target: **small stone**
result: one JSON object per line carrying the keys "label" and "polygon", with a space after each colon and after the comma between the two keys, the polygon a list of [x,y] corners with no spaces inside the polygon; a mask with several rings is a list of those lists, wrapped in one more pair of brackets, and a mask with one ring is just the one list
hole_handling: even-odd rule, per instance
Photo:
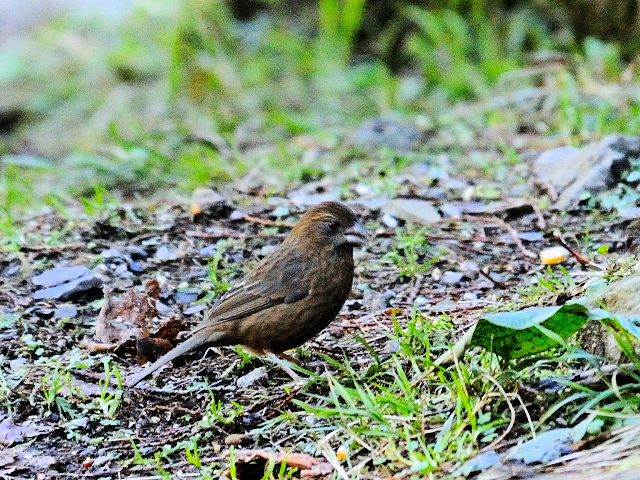
{"label": "small stone", "polygon": [[267,378],[267,371],[266,367],[260,367],[255,369],[247,374],[237,379],[236,383],[239,388],[246,388],[251,386],[258,382],[263,380]]}
{"label": "small stone", "polygon": [[21,266],[21,262],[18,260],[14,260],[9,263],[7,267],[4,268],[2,272],[2,276],[7,277],[9,277],[15,275],[20,272]]}
{"label": "small stone", "polygon": [[454,285],[459,284],[463,277],[463,273],[452,271],[445,271],[439,281],[443,284],[448,285]]}
{"label": "small stone", "polygon": [[388,353],[396,353],[400,350],[400,346],[398,342],[394,340],[390,340],[386,342],[383,352]]}
{"label": "small stone", "polygon": [[541,433],[533,439],[512,448],[508,453],[506,459],[522,461],[526,464],[537,463],[544,463],[552,461],[561,456],[572,452],[571,444],[573,443],[572,438],[572,429],[568,428],[558,428]]}
{"label": "small stone", "polygon": [[102,281],[94,276],[94,272],[83,266],[78,266],[74,267],[58,267],[46,271],[32,279],[33,284],[47,286],[50,288],[41,289],[34,292],[33,297],[35,300],[46,299],[53,299],[68,300],[81,294],[95,291],[99,297],[99,290],[102,285]]}
{"label": "small stone", "polygon": [[67,318],[76,318],[78,311],[76,307],[71,305],[65,305],[67,306],[62,306],[55,309],[54,314],[54,319]]}
{"label": "small stone", "polygon": [[432,279],[437,282],[438,281],[442,278],[442,271],[437,267],[436,267],[432,270],[431,275]]}
{"label": "small stone", "polygon": [[373,192],[370,186],[362,183],[358,183],[354,188],[355,191],[358,195],[363,196],[369,195]]}
{"label": "small stone", "polygon": [[619,209],[618,211],[618,215],[622,218],[627,219],[631,219],[640,218],[640,207],[632,207],[630,208]]}
{"label": "small stone", "polygon": [[192,315],[198,313],[207,309],[208,307],[205,305],[193,305],[183,310],[183,314],[186,315]]}
{"label": "small stone", "polygon": [[263,257],[268,255],[274,252],[278,247],[279,246],[273,245],[265,245],[259,250],[258,255]]}
{"label": "small stone", "polygon": [[474,292],[465,292],[463,296],[463,300],[468,301],[476,301],[478,298],[476,293]]}
{"label": "small stone", "polygon": [[203,256],[210,256],[215,254],[217,250],[217,245],[215,244],[210,244],[200,249],[198,253]]}
{"label": "small stone", "polygon": [[448,218],[461,218],[463,213],[463,208],[459,205],[452,204],[444,204],[440,206],[440,209],[444,215]]}
{"label": "small stone", "polygon": [[47,270],[40,274],[33,277],[32,281],[35,285],[48,287],[49,286],[58,285],[62,283],[77,279],[90,273],[90,270],[84,266],[64,266],[62,267],[57,267]]}
{"label": "small stone", "polygon": [[391,200],[382,207],[382,212],[409,222],[427,225],[435,223],[442,218],[431,202],[419,199],[408,199],[401,198]]}
{"label": "small stone", "polygon": [[470,260],[465,260],[459,264],[459,270],[469,277],[473,278],[477,277],[477,273],[481,270],[477,262]]}
{"label": "small stone", "polygon": [[247,434],[243,434],[235,433],[236,434],[231,434],[226,437],[224,441],[225,445],[239,445],[251,437]]}
{"label": "small stone", "polygon": [[112,247],[103,251],[102,251],[101,255],[103,259],[118,258],[122,257],[122,253],[117,249]]}
{"label": "small stone", "polygon": [[198,300],[201,290],[196,288],[189,289],[183,289],[176,292],[174,296],[174,300],[178,303],[185,304],[189,304],[193,303]]}
{"label": "small stone", "polygon": [[134,260],[131,260],[128,265],[131,272],[138,273],[142,272],[144,269],[142,262]]}
{"label": "small stone", "polygon": [[242,220],[244,218],[244,214],[238,210],[234,210],[229,216],[229,220],[234,221]]}
{"label": "small stone", "polygon": [[454,476],[468,476],[472,473],[486,470],[498,463],[501,459],[501,455],[492,450],[480,454],[468,460],[454,472]]}
{"label": "small stone", "polygon": [[424,306],[428,304],[429,302],[428,298],[427,298],[423,296],[417,296],[415,300],[415,303],[419,306]]}
{"label": "small stone", "polygon": [[157,250],[153,258],[158,261],[168,261],[177,259],[178,257],[177,253],[172,249],[165,245],[161,245]]}
{"label": "small stone", "polygon": [[289,215],[290,214],[290,210],[288,207],[284,206],[280,206],[273,210],[272,215],[278,218],[285,217]]}
{"label": "small stone", "polygon": [[396,218],[389,214],[385,213],[382,218],[382,222],[386,227],[394,229],[398,226],[398,221]]}
{"label": "small stone", "polygon": [[533,232],[525,232],[519,233],[518,237],[522,240],[529,242],[538,242],[543,240],[544,239],[543,235],[539,232],[535,232],[531,231]]}

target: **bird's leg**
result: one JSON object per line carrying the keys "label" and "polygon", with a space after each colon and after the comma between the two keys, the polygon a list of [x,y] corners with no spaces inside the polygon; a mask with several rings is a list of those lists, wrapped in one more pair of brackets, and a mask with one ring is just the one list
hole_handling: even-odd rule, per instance
{"label": "bird's leg", "polygon": [[275,355],[282,360],[284,360],[294,364],[299,367],[301,367],[302,363],[296,358],[283,352],[276,354]]}
{"label": "bird's leg", "polygon": [[273,353],[269,351],[268,356],[272,361],[286,372],[293,380],[297,384],[303,385],[307,382],[302,378],[287,365],[288,362],[298,364],[297,360],[290,356],[282,353],[278,354]]}

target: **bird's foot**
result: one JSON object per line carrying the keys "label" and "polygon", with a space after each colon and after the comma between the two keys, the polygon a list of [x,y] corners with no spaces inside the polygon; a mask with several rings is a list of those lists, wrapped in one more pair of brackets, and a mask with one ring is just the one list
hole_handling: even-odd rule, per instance
{"label": "bird's foot", "polygon": [[286,354],[282,353],[277,354],[269,353],[268,356],[271,360],[289,375],[294,383],[286,385],[293,389],[294,388],[298,389],[307,384],[308,379],[304,378],[299,375],[291,368],[290,368],[289,364],[293,364],[299,366],[301,365],[298,360]]}

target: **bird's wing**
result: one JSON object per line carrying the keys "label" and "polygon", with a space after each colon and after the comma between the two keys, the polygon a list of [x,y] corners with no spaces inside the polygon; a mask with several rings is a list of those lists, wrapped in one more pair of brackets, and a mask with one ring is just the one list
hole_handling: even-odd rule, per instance
{"label": "bird's wing", "polygon": [[239,319],[264,310],[279,304],[296,302],[308,296],[311,287],[311,283],[308,273],[310,263],[303,261],[298,257],[292,262],[287,262],[287,259],[282,258],[278,261],[261,264],[250,274],[244,279],[232,287],[206,315],[204,321],[193,330],[192,334],[204,328]]}

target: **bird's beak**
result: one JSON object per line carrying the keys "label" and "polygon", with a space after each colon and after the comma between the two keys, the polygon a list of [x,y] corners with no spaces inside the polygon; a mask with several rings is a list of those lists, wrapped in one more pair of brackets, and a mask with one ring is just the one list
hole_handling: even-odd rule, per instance
{"label": "bird's beak", "polygon": [[368,237],[368,232],[360,223],[356,222],[351,228],[347,229],[344,233],[348,244],[353,245],[357,245],[361,246],[365,244]]}

